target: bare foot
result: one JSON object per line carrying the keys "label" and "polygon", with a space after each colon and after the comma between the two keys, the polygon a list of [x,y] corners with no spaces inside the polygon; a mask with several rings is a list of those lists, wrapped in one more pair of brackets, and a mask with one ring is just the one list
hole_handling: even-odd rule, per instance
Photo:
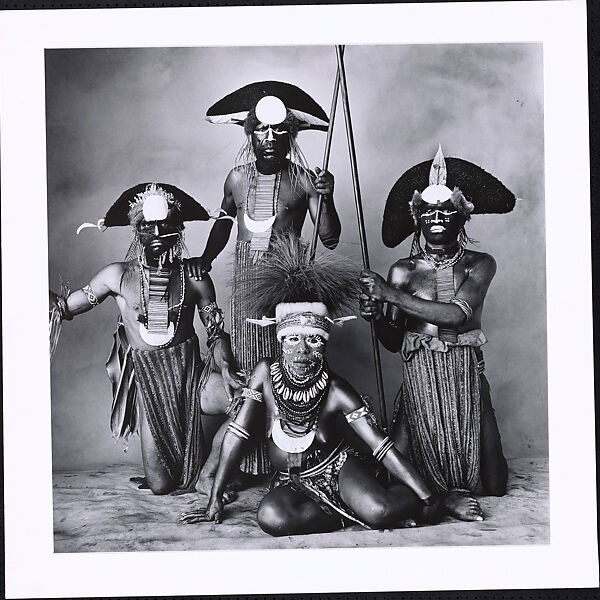
{"label": "bare foot", "polygon": [[222,498],[224,506],[225,505],[231,503],[237,499],[238,497],[238,492],[234,489],[231,488],[231,484],[227,486],[227,487],[223,494]]}
{"label": "bare foot", "polygon": [[443,504],[448,514],[460,520],[467,521],[484,521],[481,507],[475,498],[455,492],[452,492],[443,499]]}
{"label": "bare foot", "polygon": [[190,493],[193,493],[195,490],[194,486],[189,486],[191,487],[183,488],[178,488],[172,491],[169,495],[174,496],[178,496]]}
{"label": "bare foot", "polygon": [[131,477],[129,480],[130,482],[138,485],[138,489],[150,489],[150,486],[149,486],[145,477]]}
{"label": "bare foot", "polygon": [[402,521],[398,524],[397,528],[413,528],[417,526],[416,520],[412,519],[407,519]]}

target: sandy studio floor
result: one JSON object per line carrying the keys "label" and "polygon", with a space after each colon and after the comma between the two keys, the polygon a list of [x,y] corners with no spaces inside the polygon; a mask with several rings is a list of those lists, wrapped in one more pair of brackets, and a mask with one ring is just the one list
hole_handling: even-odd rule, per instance
{"label": "sandy studio floor", "polygon": [[206,504],[207,498],[198,494],[178,496],[153,496],[149,490],[139,490],[135,484],[129,482],[129,477],[141,475],[141,470],[129,465],[111,465],[101,469],[70,472],[55,472],[54,477],[54,534],[56,552],[125,551],[275,548],[308,548],[394,546],[503,545],[546,544],[550,542],[548,472],[548,459],[521,459],[509,460],[508,492],[504,498],[485,497],[480,500],[486,518],[483,522],[467,523],[447,519],[438,525],[411,529],[368,531],[356,526],[335,533],[274,538],[262,532],[255,521],[256,509],[266,489],[267,483],[241,492],[239,499],[227,507],[224,523],[217,525],[213,523],[185,525],[178,522],[179,514],[199,504]]}

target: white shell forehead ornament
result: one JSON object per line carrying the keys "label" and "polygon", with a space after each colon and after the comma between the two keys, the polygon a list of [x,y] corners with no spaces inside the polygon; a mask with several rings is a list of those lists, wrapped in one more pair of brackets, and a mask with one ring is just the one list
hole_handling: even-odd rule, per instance
{"label": "white shell forehead ornament", "polygon": [[258,101],[255,108],[255,113],[258,120],[267,125],[275,125],[281,123],[286,119],[287,111],[283,102],[277,96],[265,96]]}
{"label": "white shell forehead ornament", "polygon": [[436,205],[449,200],[453,193],[451,189],[446,186],[447,172],[445,159],[442,152],[441,145],[439,145],[438,150],[432,163],[429,176],[429,185],[421,194],[422,199],[427,203]]}
{"label": "white shell forehead ornament", "polygon": [[168,216],[169,204],[177,206],[177,202],[174,200],[174,196],[158,185],[154,183],[147,186],[145,191],[136,195],[135,199],[131,206],[135,204],[142,204],[143,215],[146,222],[159,221],[165,220]]}

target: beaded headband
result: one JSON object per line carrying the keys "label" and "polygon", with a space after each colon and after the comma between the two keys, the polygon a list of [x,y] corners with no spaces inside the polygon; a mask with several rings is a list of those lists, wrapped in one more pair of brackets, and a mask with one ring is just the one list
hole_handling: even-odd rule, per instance
{"label": "beaded headband", "polygon": [[293,334],[316,335],[321,335],[326,341],[329,337],[332,321],[330,318],[312,313],[301,313],[290,315],[281,321],[277,323],[276,332],[278,341],[281,341],[285,336]]}

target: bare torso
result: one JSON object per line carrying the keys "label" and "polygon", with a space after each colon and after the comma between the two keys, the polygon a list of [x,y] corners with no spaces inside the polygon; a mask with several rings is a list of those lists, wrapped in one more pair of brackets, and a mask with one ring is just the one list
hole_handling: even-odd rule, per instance
{"label": "bare torso", "polygon": [[[309,199],[311,188],[314,194],[314,189],[307,173],[302,174],[293,186],[287,167],[281,170],[281,180],[279,190],[276,213],[276,218],[271,230],[277,233],[291,230],[298,235],[300,235],[309,207]],[[244,215],[248,209],[247,204],[247,188],[244,176],[240,170],[234,169],[230,174],[226,185],[231,192],[236,209],[238,229],[237,237],[238,241],[248,241],[252,239],[252,232],[247,229],[244,223]]]}
{"label": "bare torso", "polygon": [[[144,350],[156,350],[156,346],[149,345],[140,336],[140,317],[143,312],[140,295],[140,271],[137,263],[127,272],[128,263],[121,262],[108,265],[89,282],[91,287],[102,300],[109,295],[114,297],[118,305],[129,342],[133,348]],[[176,345],[190,338],[194,333],[193,319],[195,307],[204,305],[214,299],[214,289],[210,277],[200,281],[193,280],[178,264],[172,268],[172,280],[169,316],[169,321],[176,325],[175,335],[167,347]],[[82,292],[75,292],[69,300],[70,304],[78,301],[76,294]],[[182,291],[184,295],[182,302]]]}
{"label": "bare torso", "polygon": [[[330,371],[330,383],[328,391],[322,402],[319,416],[316,423],[315,438],[310,447],[304,452],[303,461],[303,468],[306,461],[305,457],[311,454],[314,450],[318,449],[326,453],[332,450],[341,440],[341,435],[336,423],[336,416],[343,408],[344,399],[340,384],[340,378]],[[270,434],[275,419],[278,412],[275,402],[268,369],[264,368],[262,377],[263,395],[265,406],[265,418],[264,423],[269,457],[276,470],[287,471],[287,453],[275,444]],[[263,359],[265,365],[270,364],[271,359]]]}
{"label": "bare torso", "polygon": [[[437,300],[436,272],[422,257],[414,258],[414,269],[408,258],[397,261],[390,270],[389,282],[395,287],[425,300]],[[454,285],[455,293],[459,293],[461,289],[471,277],[474,270],[481,272],[492,270],[492,277],[494,264],[493,258],[489,254],[466,250],[463,257],[453,268]],[[483,299],[490,281],[485,281],[481,302],[472,303],[473,317],[456,330],[460,333],[480,328],[483,306]],[[406,330],[424,333],[435,336],[438,332],[438,326],[409,315],[406,319]],[[400,318],[400,311],[392,306],[390,311],[392,319]]]}

